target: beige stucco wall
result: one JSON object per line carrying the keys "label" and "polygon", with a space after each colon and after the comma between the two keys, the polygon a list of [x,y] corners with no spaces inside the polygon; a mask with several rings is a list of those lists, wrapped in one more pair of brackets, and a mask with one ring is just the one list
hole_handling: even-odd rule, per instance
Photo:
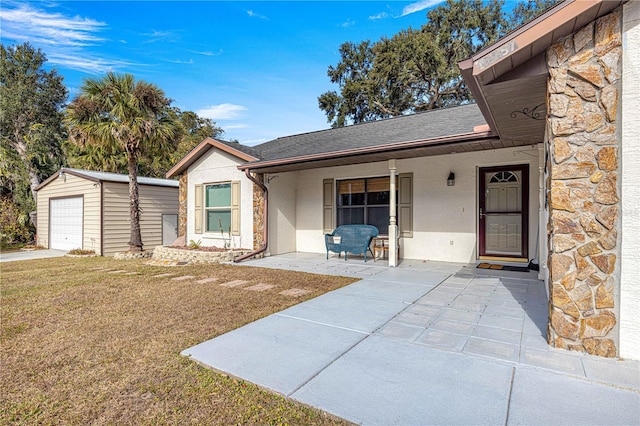
{"label": "beige stucco wall", "polygon": [[211,148],[208,152],[188,168],[187,222],[186,243],[191,240],[200,241],[203,246],[209,246],[224,247],[225,239],[229,238],[225,232],[225,238],[221,237],[220,232],[204,232],[196,235],[194,228],[195,200],[195,185],[231,181],[241,181],[241,202],[240,206],[241,212],[241,229],[240,236],[233,236],[231,244],[237,248],[253,248],[253,184],[242,171],[237,168],[243,161],[215,148]]}
{"label": "beige stucco wall", "polygon": [[[413,173],[413,207],[414,237],[401,239],[401,257],[408,259],[422,259],[457,262],[474,262],[477,258],[477,238],[478,168],[511,164],[529,164],[529,258],[538,257],[534,254],[538,227],[539,189],[538,146],[531,146],[462,154],[397,160],[397,173]],[[329,178],[340,179],[389,175],[387,161],[369,164],[307,170],[288,174],[295,176],[284,178],[296,181],[296,251],[324,253],[325,249],[322,228],[322,180]],[[451,170],[456,176],[455,187],[446,187],[446,178]]]}
{"label": "beige stucco wall", "polygon": [[100,187],[95,182],[66,173],[63,177],[57,177],[37,192],[37,240],[38,244],[45,247],[49,247],[49,200],[55,198],[79,196],[83,196],[83,249],[88,250],[95,250],[96,254],[100,254]]}
{"label": "beige stucco wall", "polygon": [[[129,249],[128,243],[130,239],[129,188],[128,183],[103,182],[103,196],[104,208],[103,227],[104,231],[103,248],[103,255],[112,255]],[[162,245],[162,214],[178,214],[178,188],[144,185],[139,185],[139,196],[141,213],[140,223],[143,246],[144,250],[152,250],[157,245]]]}
{"label": "beige stucco wall", "polygon": [[269,218],[268,229],[269,235],[268,248],[267,252],[271,255],[281,254],[296,251],[296,202],[297,190],[296,188],[297,172],[285,173],[267,175],[265,179],[265,184],[269,191]]}
{"label": "beige stucco wall", "polygon": [[638,283],[640,275],[640,120],[638,116],[640,109],[640,2],[632,1],[625,4],[623,10],[623,39],[621,117],[621,185],[622,189],[621,204],[621,222],[622,226],[621,237],[620,334],[620,356],[625,358],[640,359],[640,317],[638,310],[640,303],[640,287]]}

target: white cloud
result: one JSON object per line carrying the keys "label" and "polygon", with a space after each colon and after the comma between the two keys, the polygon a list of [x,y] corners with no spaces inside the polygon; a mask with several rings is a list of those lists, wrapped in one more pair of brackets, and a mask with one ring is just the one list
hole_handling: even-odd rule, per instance
{"label": "white cloud", "polygon": [[124,61],[111,60],[97,57],[83,53],[64,53],[56,51],[47,53],[47,61],[55,65],[60,65],[68,68],[87,72],[93,74],[98,74],[115,70],[122,67],[134,65],[135,64]]}
{"label": "white cloud", "polygon": [[78,16],[70,17],[57,13],[50,13],[37,9],[25,4],[21,4],[14,8],[4,6],[0,19],[4,39],[11,39],[21,42],[27,41],[40,44],[56,46],[76,47],[92,45],[105,40],[97,35],[107,24],[91,19]]}
{"label": "white cloud", "polygon": [[177,42],[180,38],[178,32],[166,30],[162,31],[153,29],[150,33],[141,34],[149,38],[143,43],[167,42]]}
{"label": "white cloud", "polygon": [[197,114],[203,117],[208,118],[214,120],[232,120],[240,118],[247,109],[245,106],[228,103],[223,103],[223,104],[207,106],[197,111]]}
{"label": "white cloud", "polygon": [[386,12],[381,12],[376,15],[370,16],[367,18],[370,20],[377,20],[386,18],[390,15]]}
{"label": "white cloud", "polygon": [[347,19],[346,21],[339,25],[339,26],[343,28],[347,28],[352,26],[355,25],[356,22],[355,21],[351,19]]}
{"label": "white cloud", "polygon": [[188,59],[190,60],[167,60],[167,62],[178,64],[189,64],[189,65],[194,63],[193,59]]}
{"label": "white cloud", "polygon": [[245,129],[250,127],[248,124],[244,123],[238,123],[234,124],[228,124],[224,126],[225,131],[226,130],[241,129]]}
{"label": "white cloud", "polygon": [[265,16],[257,13],[252,10],[247,10],[247,12],[248,16],[264,20],[268,20],[268,17]]}
{"label": "white cloud", "polygon": [[204,51],[188,50],[189,52],[194,53],[200,55],[213,57],[211,56],[218,56],[222,54],[223,53],[223,49],[219,49],[219,51],[217,52],[208,51]]}
{"label": "white cloud", "polygon": [[155,30],[155,29],[150,33],[145,34],[145,35],[156,38],[162,38],[169,37],[173,35],[173,33],[169,31],[165,31]]}
{"label": "white cloud", "polygon": [[410,14],[424,10],[434,6],[444,1],[445,0],[420,0],[420,1],[410,4],[404,7],[402,11],[401,16],[405,16]]}
{"label": "white cloud", "polygon": [[97,74],[118,69],[132,64],[125,61],[103,58],[89,52],[90,47],[103,44],[105,39],[98,34],[108,27],[106,23],[80,16],[66,16],[58,12],[52,13],[43,9],[38,9],[30,5],[11,2],[3,2],[2,14],[0,14],[0,24],[2,28],[2,39],[19,42],[29,42],[38,47],[42,47],[46,52],[48,63],[93,74]]}

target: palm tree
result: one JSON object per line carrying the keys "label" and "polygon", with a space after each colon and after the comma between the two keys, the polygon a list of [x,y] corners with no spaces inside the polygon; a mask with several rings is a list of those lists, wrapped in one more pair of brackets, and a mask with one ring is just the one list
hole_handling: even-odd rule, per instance
{"label": "palm tree", "polygon": [[129,74],[120,75],[110,72],[102,79],[86,79],[81,88],[81,94],[74,99],[67,108],[65,119],[69,134],[69,141],[81,147],[91,145],[107,147],[117,146],[126,153],[129,178],[130,212],[131,234],[129,243],[130,251],[142,251],[143,246],[140,229],[140,220],[139,195],[137,178],[138,160],[141,151],[150,144],[162,144],[178,136],[178,127],[168,114],[171,101],[165,97],[164,92],[156,86],[140,80],[136,82],[133,76]]}

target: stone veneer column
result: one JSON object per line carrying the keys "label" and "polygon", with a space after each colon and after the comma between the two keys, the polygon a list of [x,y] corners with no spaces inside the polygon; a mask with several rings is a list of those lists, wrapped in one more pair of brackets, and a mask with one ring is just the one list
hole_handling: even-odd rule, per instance
{"label": "stone veneer column", "polygon": [[618,193],[619,181],[617,111],[621,64],[621,10],[617,9],[562,40],[548,49],[547,58],[550,74],[548,89],[549,116],[548,121],[549,142],[550,212],[548,228],[551,236],[549,251],[550,279],[550,317],[548,335],[549,343],[554,346],[607,357],[617,357],[617,330],[619,282],[619,243],[618,232],[619,198]]}
{"label": "stone veneer column", "polygon": [[[263,235],[265,224],[264,218],[265,214],[264,209],[264,194],[262,190],[258,185],[254,184],[253,187],[253,249],[257,250],[263,247],[264,243]],[[259,173],[254,176],[257,180],[264,184],[264,174]],[[264,256],[262,253],[258,258]]]}
{"label": "stone veneer column", "polygon": [[186,237],[187,219],[187,211],[188,175],[186,171],[179,177],[179,201],[178,224],[178,237]]}

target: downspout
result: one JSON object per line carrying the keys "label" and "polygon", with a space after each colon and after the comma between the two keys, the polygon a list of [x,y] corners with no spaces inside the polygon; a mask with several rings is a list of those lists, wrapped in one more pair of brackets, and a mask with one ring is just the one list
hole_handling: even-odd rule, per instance
{"label": "downspout", "polygon": [[241,256],[234,259],[234,263],[237,263],[252,257],[266,251],[268,244],[268,190],[266,186],[261,182],[251,175],[250,169],[245,169],[245,173],[248,179],[258,186],[263,191],[264,197],[264,215],[263,238],[263,246],[259,249],[249,253]]}
{"label": "downspout", "polygon": [[99,183],[100,189],[100,252],[99,256],[104,256],[104,240],[105,236],[104,227],[104,186],[101,180]]}

